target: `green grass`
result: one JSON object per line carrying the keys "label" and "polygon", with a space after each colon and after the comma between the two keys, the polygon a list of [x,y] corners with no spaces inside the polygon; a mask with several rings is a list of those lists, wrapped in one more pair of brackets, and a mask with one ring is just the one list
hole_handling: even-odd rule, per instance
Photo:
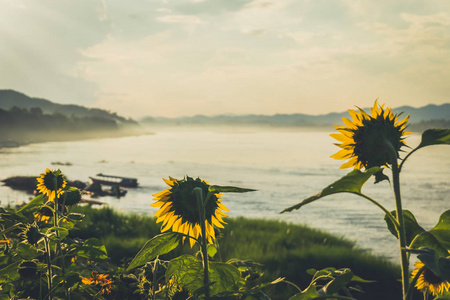
{"label": "green grass", "polygon": [[[311,268],[320,269],[327,267],[349,268],[357,275],[365,279],[378,281],[374,283],[361,285],[366,294],[354,293],[360,299],[399,299],[401,291],[398,279],[400,275],[399,267],[388,261],[356,248],[352,242],[309,227],[270,220],[238,218],[226,218],[228,223],[219,236],[220,256],[225,261],[232,258],[249,259],[264,264],[264,280],[271,281],[279,277],[284,277],[304,289],[309,283],[311,278],[305,271]],[[83,238],[96,237],[102,240],[106,247],[112,263],[117,264],[128,264],[148,239],[160,233],[160,228],[153,217],[120,214],[108,208],[94,209],[87,207],[76,208],[76,211],[86,214],[85,218],[71,234]],[[274,299],[286,299],[295,293],[295,289],[287,284],[281,283],[266,291]],[[167,259],[185,252],[194,252],[188,246],[176,249]]]}

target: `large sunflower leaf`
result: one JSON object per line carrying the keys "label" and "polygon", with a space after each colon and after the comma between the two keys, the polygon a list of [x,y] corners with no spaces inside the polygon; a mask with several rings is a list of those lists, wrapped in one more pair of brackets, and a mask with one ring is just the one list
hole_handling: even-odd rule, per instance
{"label": "large sunflower leaf", "polygon": [[18,280],[20,277],[20,276],[18,272],[18,267],[22,261],[23,260],[19,260],[14,262],[0,270],[0,283],[5,283],[5,282]]}
{"label": "large sunflower leaf", "polygon": [[409,248],[413,249],[417,249],[426,247],[431,249],[437,253],[442,256],[446,256],[448,255],[448,251],[434,235],[427,231],[420,233],[415,239],[413,245]]}
{"label": "large sunflower leaf", "polygon": [[[403,217],[405,229],[405,233],[407,245],[410,245],[413,239],[419,234],[426,231],[418,224],[418,223],[413,213],[408,210],[403,210]],[[395,227],[390,218],[389,218],[386,214],[384,218],[385,220],[388,228],[391,233],[397,238],[397,231]],[[391,213],[394,217],[396,215],[396,211],[392,211]]]}
{"label": "large sunflower leaf", "polygon": [[168,279],[174,276],[176,278],[177,284],[185,288],[192,293],[197,290],[203,287],[203,271],[202,262],[191,255],[182,255],[178,257],[171,260],[166,271],[165,275],[167,279]]}
{"label": "large sunflower leaf", "polygon": [[447,250],[450,249],[450,210],[448,210],[441,214],[438,222],[431,230],[420,233],[418,235],[415,239],[413,245],[411,245],[412,248],[416,248],[427,247],[432,249],[442,256],[448,256]]}
{"label": "large sunflower leaf", "polygon": [[447,281],[450,281],[450,259],[445,256],[442,256],[432,249],[428,248],[420,248],[422,249],[407,250],[413,253],[418,254],[418,258],[430,269],[439,277]]}
{"label": "large sunflower leaf", "polygon": [[[165,275],[167,279],[175,276],[178,284],[186,288],[189,292],[193,293],[195,292],[200,293],[204,292],[204,287],[203,283],[204,277],[204,272],[202,262],[193,256],[191,255],[183,255],[171,260]],[[210,291],[212,295],[227,291],[237,290],[245,283],[241,280],[239,269],[229,264],[223,263],[210,262],[209,266],[210,282]]]}
{"label": "large sunflower leaf", "polygon": [[280,213],[289,212],[293,210],[298,209],[305,205],[315,201],[326,196],[338,193],[348,192],[351,193],[361,194],[361,190],[364,183],[373,175],[383,169],[379,167],[374,167],[362,172],[357,169],[352,171],[337,181],[328,186],[319,193],[305,199],[298,204],[285,209]]}
{"label": "large sunflower leaf", "polygon": [[256,191],[257,190],[252,189],[242,188],[230,186],[220,186],[214,185],[209,187],[209,192],[220,193],[240,193]]}
{"label": "large sunflower leaf", "polygon": [[211,294],[214,295],[223,292],[233,290],[237,290],[244,285],[244,281],[241,278],[239,269],[232,265],[224,263],[210,262],[209,266],[210,276],[210,281],[215,283],[211,287]]}
{"label": "large sunflower leaf", "polygon": [[134,268],[141,266],[157,257],[157,256],[165,254],[171,251],[177,247],[179,243],[178,236],[176,233],[167,233],[158,235],[147,241],[132,261],[126,270],[128,271]]}
{"label": "large sunflower leaf", "polygon": [[44,251],[40,250],[41,249],[36,249],[31,245],[27,243],[19,243],[17,246],[17,251],[19,256],[24,259],[26,260],[30,260],[38,257],[44,255]]}
{"label": "large sunflower leaf", "polygon": [[31,213],[35,211],[41,206],[43,205],[44,201],[44,195],[42,194],[33,199],[27,204],[18,210],[17,213]]}
{"label": "large sunflower leaf", "polygon": [[419,145],[416,149],[418,149],[426,146],[444,144],[450,145],[450,129],[429,129],[424,132],[423,131],[421,143]]}
{"label": "large sunflower leaf", "polygon": [[103,261],[108,259],[106,248],[102,242],[98,239],[94,238],[88,238],[82,246],[78,246],[77,249],[77,255],[94,261]]}
{"label": "large sunflower leaf", "polygon": [[443,246],[447,249],[450,249],[450,210],[446,210],[448,211],[443,212],[440,217],[438,222],[429,232],[438,239]]}

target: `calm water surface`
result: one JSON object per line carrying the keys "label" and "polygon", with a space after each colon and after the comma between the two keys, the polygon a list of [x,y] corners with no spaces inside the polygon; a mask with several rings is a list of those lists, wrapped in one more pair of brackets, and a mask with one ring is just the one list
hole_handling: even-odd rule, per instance
{"label": "calm water surface", "polygon": [[[138,178],[140,187],[136,189],[129,189],[126,197],[120,199],[105,197],[100,199],[118,211],[153,215],[157,209],[149,206],[152,202],[152,194],[167,188],[161,178],[171,176],[180,179],[186,174],[192,177],[198,177],[218,185],[229,185],[257,189],[257,192],[242,194],[225,194],[223,202],[231,210],[230,215],[283,220],[319,228],[355,241],[359,247],[393,259],[397,258],[397,241],[386,229],[382,211],[360,197],[348,194],[329,196],[290,213],[279,214],[280,211],[316,193],[350,171],[338,169],[342,162],[328,158],[338,150],[328,132],[282,131],[259,131],[248,129],[223,129],[217,130],[159,130],[153,135],[83,141],[34,144],[17,148],[0,149],[0,179],[17,175],[37,176],[48,167],[52,168],[51,162],[71,162],[72,166],[59,166],[69,179],[88,181],[90,176],[100,173]],[[442,211],[449,209],[450,152],[448,146],[435,146],[422,149],[409,158],[402,172],[402,192],[404,209],[412,210],[422,226],[429,229],[437,222]],[[391,210],[395,209],[392,191],[388,181],[375,185],[371,178],[362,191],[380,202]],[[0,200],[3,205],[29,201],[29,195],[0,186]],[[408,146],[415,147],[420,141],[419,134],[407,137]]]}

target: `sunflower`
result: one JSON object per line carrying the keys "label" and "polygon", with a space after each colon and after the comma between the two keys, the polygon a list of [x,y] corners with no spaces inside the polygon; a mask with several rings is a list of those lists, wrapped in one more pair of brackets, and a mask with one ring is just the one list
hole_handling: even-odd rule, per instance
{"label": "sunflower", "polygon": [[356,169],[386,166],[390,164],[391,160],[385,148],[385,143],[390,143],[395,150],[398,158],[401,147],[406,145],[403,137],[411,132],[405,132],[409,115],[401,121],[398,120],[401,114],[394,114],[391,108],[384,108],[384,104],[379,106],[376,99],[370,115],[358,107],[359,111],[353,110],[348,110],[352,118],[352,121],[344,117],[342,118],[346,127],[335,126],[339,133],[329,135],[342,143],[336,145],[342,149],[330,157],[340,160],[350,159],[346,163],[342,164],[341,168],[355,167]]}
{"label": "sunflower", "polygon": [[424,270],[417,280],[417,282],[415,286],[418,290],[428,294],[430,293],[434,296],[437,296],[441,294],[445,291],[449,291],[450,286],[449,282],[443,279],[438,276],[427,267],[420,261],[418,261],[413,265],[417,268],[411,272],[411,276],[413,279],[422,267]]}
{"label": "sunflower", "polygon": [[43,194],[48,196],[49,201],[54,201],[55,198],[59,198],[64,192],[64,189],[67,184],[67,182],[62,174],[60,170],[53,171],[47,168],[45,173],[42,173],[37,179],[38,183],[37,187],[38,191]]}
{"label": "sunflower", "polygon": [[[173,232],[178,232],[196,239],[189,238],[190,245],[192,248],[196,240],[201,234],[201,229],[199,211],[197,203],[197,199],[193,192],[194,188],[202,188],[204,200],[207,196],[209,187],[209,183],[198,178],[194,180],[193,178],[186,176],[184,179],[180,180],[169,177],[169,179],[162,179],[171,187],[163,191],[153,195],[156,202],[150,205],[154,207],[160,207],[154,216],[158,218],[156,222],[158,223],[162,222],[161,232],[165,232],[171,228]],[[210,244],[215,238],[214,226],[224,228],[223,224],[227,224],[221,218],[228,216],[221,210],[230,211],[221,202],[220,197],[223,195],[214,193],[210,195],[205,207],[205,217],[206,237]]]}

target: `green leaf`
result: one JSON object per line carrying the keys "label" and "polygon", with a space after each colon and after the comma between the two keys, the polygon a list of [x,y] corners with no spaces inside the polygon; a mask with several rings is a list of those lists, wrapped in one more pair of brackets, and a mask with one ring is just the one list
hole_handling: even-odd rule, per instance
{"label": "green leaf", "polygon": [[316,298],[320,296],[321,295],[317,293],[315,284],[312,284],[306,289],[302,292],[294,295],[295,296],[290,297],[289,300],[308,300]]}
{"label": "green leaf", "polygon": [[86,240],[84,244],[81,246],[77,246],[77,255],[94,261],[103,261],[108,259],[107,252],[105,247],[101,241],[95,238],[91,238],[87,240]]}
{"label": "green leaf", "polygon": [[[410,245],[414,238],[419,234],[425,231],[418,223],[415,217],[411,211],[407,210],[403,210],[402,214],[403,214],[404,223],[405,229],[406,241],[407,245]],[[397,235],[397,231],[389,217],[386,214],[384,218],[386,220],[387,226],[389,230],[394,236],[398,238]],[[396,211],[392,211],[391,214],[396,217]]]}
{"label": "green leaf", "polygon": [[18,266],[22,263],[22,259],[11,264],[0,270],[0,283],[3,283],[9,281],[14,281],[19,279],[20,277],[19,273],[18,272]]}
{"label": "green leaf", "polygon": [[229,264],[223,263],[214,262],[210,262],[209,266],[210,276],[210,281],[214,283],[211,288],[211,293],[212,295],[220,293],[225,291],[236,290],[240,287],[244,285],[244,281],[240,278],[240,271],[235,267]]}
{"label": "green leaf", "polygon": [[409,249],[408,251],[412,253],[418,254],[418,258],[431,270],[432,270],[434,274],[443,279],[450,282],[450,259],[445,256],[440,256],[437,252],[432,249],[428,248],[422,248],[420,249]]}
{"label": "green leaf", "polygon": [[334,272],[335,278],[329,282],[323,287],[319,293],[319,295],[322,290],[326,295],[332,295],[337,292],[343,288],[351,281],[353,277],[353,273],[350,269],[346,268],[346,269],[339,270]]}
{"label": "green leaf", "polygon": [[305,205],[315,201],[326,196],[338,193],[346,192],[358,194],[361,194],[361,190],[364,183],[373,175],[383,169],[379,167],[374,167],[369,169],[364,172],[356,169],[352,171],[337,181],[332,184],[328,186],[319,193],[308,198],[304,200],[298,204],[285,209],[280,213],[289,212],[293,210],[298,209]]}
{"label": "green leaf", "polygon": [[432,249],[442,256],[448,256],[447,250],[450,249],[450,209],[441,214],[438,222],[431,230],[422,232],[418,234],[413,243],[410,247],[415,249],[423,247],[427,247]]}
{"label": "green leaf", "polygon": [[443,294],[438,296],[439,297],[434,298],[434,300],[450,300],[450,292],[447,292]]}
{"label": "green leaf", "polygon": [[446,248],[446,249],[450,249],[450,210],[447,210],[441,214],[440,218],[438,222],[429,232],[438,239],[442,246]]}
{"label": "green leaf", "polygon": [[220,193],[242,193],[255,191],[257,190],[252,189],[242,188],[230,186],[220,186],[214,185],[209,187],[209,192]]}
{"label": "green leaf", "polygon": [[58,233],[60,240],[64,239],[68,234],[69,233],[68,229],[61,227],[52,227],[47,230],[47,234],[55,232],[56,233]]}
{"label": "green leaf", "polygon": [[[175,276],[177,284],[185,288],[191,293],[200,290],[204,287],[203,282],[204,271],[203,270],[202,262],[191,255],[183,255],[171,260],[167,269],[165,276],[168,278]],[[244,284],[240,276],[239,270],[231,264],[210,262],[209,266],[210,280],[211,284],[210,289],[212,295],[227,291],[236,290]]]}
{"label": "green leaf", "polygon": [[36,249],[32,246],[30,244],[24,243],[19,243],[17,246],[18,255],[22,258],[26,260],[31,260],[40,256],[44,254],[45,253],[41,250]]}
{"label": "green leaf", "polygon": [[416,150],[423,147],[433,145],[445,144],[450,145],[450,129],[429,129],[424,132],[423,131],[421,143],[419,145],[416,149]]}
{"label": "green leaf", "polygon": [[41,194],[33,199],[26,205],[17,211],[17,213],[22,213],[20,214],[27,213],[32,213],[38,209],[38,208],[44,204],[44,195]]}
{"label": "green leaf", "polygon": [[178,235],[175,233],[167,233],[158,235],[146,242],[142,248],[135,257],[126,270],[128,271],[134,268],[141,266],[157,257],[157,256],[165,254],[171,251],[177,247],[179,243],[178,239]]}
{"label": "green leaf", "polygon": [[207,246],[207,250],[208,256],[212,258],[216,255],[217,251],[217,248],[212,244],[208,244]]}
{"label": "green leaf", "polygon": [[177,284],[185,288],[192,293],[197,290],[203,286],[203,271],[202,262],[191,255],[183,255],[178,257],[171,260],[169,264],[165,275],[166,279],[168,279],[175,275]]}

